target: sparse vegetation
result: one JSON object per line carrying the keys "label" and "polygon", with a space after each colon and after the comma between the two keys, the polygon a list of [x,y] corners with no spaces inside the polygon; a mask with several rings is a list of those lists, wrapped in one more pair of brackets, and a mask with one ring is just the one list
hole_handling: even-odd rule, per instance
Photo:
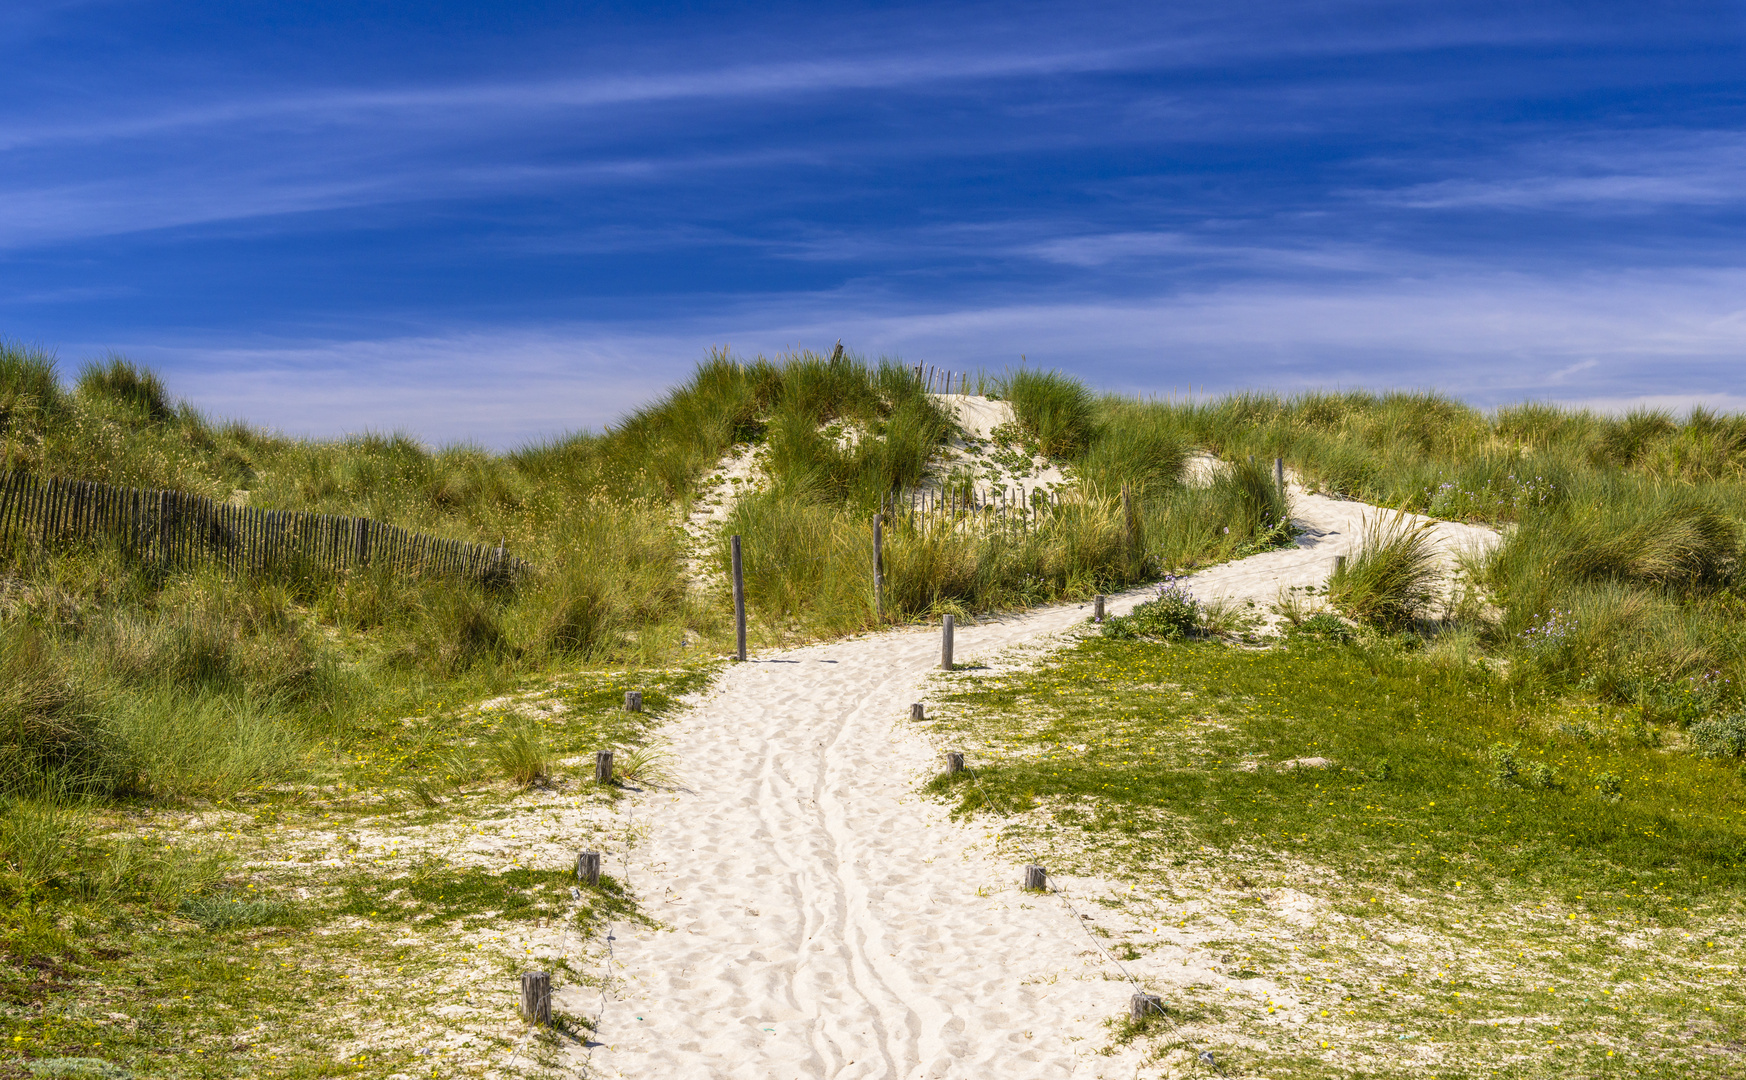
{"label": "sparse vegetation", "polygon": [[[683,386],[612,427],[499,454],[385,434],[311,443],[204,418],[126,358],[104,357],[66,387],[41,352],[0,349],[0,467],[189,492],[274,509],[369,515],[412,529],[508,547],[535,567],[517,589],[401,578],[378,569],[319,579],[294,569],[234,579],[216,568],[171,572],[107,546],[18,545],[0,553],[0,990],[19,1038],[6,1052],[45,1061],[125,1061],[150,1076],[167,1033],[212,1057],[174,1067],[187,1075],[405,1071],[424,1063],[352,1024],[400,967],[424,973],[431,1002],[462,954],[504,965],[511,954],[478,948],[507,917],[560,931],[554,966],[603,919],[639,917],[616,879],[578,900],[560,869],[503,856],[539,828],[556,861],[581,842],[629,844],[602,831],[624,789],[584,784],[594,749],[614,746],[626,785],[662,787],[681,780],[651,733],[675,698],[707,681],[727,642],[726,534],[743,535],[755,643],[783,643],[873,628],[869,515],[922,482],[966,493],[978,478],[928,474],[950,422],[902,365],[800,355],[767,361],[712,355]],[[1408,903],[1436,895],[1474,929],[1453,935],[1472,973],[1460,1004],[1383,964],[1379,935],[1354,931],[1323,949],[1351,967],[1338,1000],[1375,1023],[1443,1032],[1488,1064],[1595,1075],[1528,1040],[1468,1035],[1499,1009],[1550,1016],[1619,1047],[1687,1029],[1733,1041],[1737,993],[1698,957],[1671,945],[1627,962],[1605,952],[1603,928],[1707,930],[1738,914],[1746,660],[1741,522],[1746,518],[1746,420],[1702,412],[1609,418],[1530,405],[1484,414],[1435,395],[1242,395],[1195,406],[1099,397],[1060,372],[981,377],[1017,414],[995,455],[1050,458],[1074,483],[1020,530],[898,517],[886,526],[886,621],[905,621],[1087,597],[1292,543],[1288,504],[1265,463],[1281,455],[1310,486],[1416,512],[1510,526],[1498,550],[1469,558],[1449,603],[1430,603],[1435,567],[1405,517],[1381,518],[1327,592],[1281,595],[1282,637],[1256,641],[1253,611],[1171,588],[1055,661],[1014,674],[959,676],[942,722],[983,749],[975,777],[936,784],[961,812],[1009,815],[1009,842],[1120,867],[1140,881],[1195,875],[1242,914],[1232,873],[1309,886],[1359,928],[1449,937]],[[709,472],[734,448],[756,447],[761,470],[703,546],[704,577],[688,581],[683,516]],[[1580,1012],[1507,983],[1483,953],[1536,942],[1541,954],[1516,961],[1549,984],[1638,985],[1650,1003],[1634,1013]],[[1121,1033],[1166,1044],[1176,1024],[1226,1023],[1228,1004],[1172,1002],[1170,1018]],[[1563,909],[1588,935],[1562,955],[1521,910]],[[346,986],[334,1030],[308,1030],[311,988]],[[1242,940],[1242,970],[1296,974],[1298,960]],[[1687,1016],[1681,987],[1699,986],[1726,1016]],[[1197,448],[1217,453],[1221,467],[1189,483],[1183,465]],[[457,1075],[485,1059],[484,1042],[444,1062]],[[82,1003],[101,998],[129,1019],[102,1025]],[[631,687],[645,692],[645,714],[618,708]],[[468,842],[513,837],[482,858]]]}
{"label": "sparse vegetation", "polygon": [[1112,935],[1106,947],[1134,959],[1184,940],[1230,982],[1172,987],[1179,1022],[1122,1034],[1148,1042],[1158,1060],[1184,1067],[1209,1046],[1232,1075],[1438,1075],[1454,1066],[1460,1074],[1730,1076],[1732,1065],[1701,1046],[1738,1040],[1746,1003],[1734,976],[1740,952],[1733,938],[1746,882],[1743,782],[1732,762],[1665,753],[1630,710],[1580,697],[1535,693],[1483,664],[1453,667],[1395,637],[1373,633],[1352,645],[1291,636],[1286,646],[1257,650],[1205,640],[1133,641],[1094,636],[1039,661],[936,676],[929,723],[942,744],[967,747],[971,773],[936,779],[930,789],[962,814],[996,814],[1007,859],[1138,887],[1106,901],[1139,930]]}
{"label": "sparse vegetation", "polygon": [[1329,577],[1328,594],[1331,602],[1356,620],[1391,628],[1400,627],[1426,614],[1439,573],[1429,533],[1431,522],[1412,524],[1401,511],[1391,515],[1377,515],[1367,522],[1359,551]]}

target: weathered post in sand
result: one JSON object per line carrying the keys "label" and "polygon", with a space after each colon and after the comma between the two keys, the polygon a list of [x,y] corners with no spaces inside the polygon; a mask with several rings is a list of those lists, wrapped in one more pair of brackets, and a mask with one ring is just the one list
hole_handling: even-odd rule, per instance
{"label": "weathered post in sand", "polygon": [[947,614],[943,617],[942,656],[940,666],[942,670],[950,671],[954,670],[953,649],[954,615]]}
{"label": "weathered post in sand", "polygon": [[1274,475],[1276,487],[1282,496],[1286,493],[1286,488],[1283,467],[1283,459],[1276,457],[1274,463]]}
{"label": "weathered post in sand", "polygon": [[1096,623],[1102,623],[1105,619],[1105,596],[1101,594],[1094,595],[1094,610],[1093,621]]}
{"label": "weathered post in sand", "polygon": [[596,759],[595,779],[598,784],[610,784],[613,779],[613,750],[602,750],[597,752]]}
{"label": "weathered post in sand", "polygon": [[925,719],[925,711],[923,703],[913,703],[910,707],[910,719],[913,721],[921,721]]}
{"label": "weathered post in sand", "polygon": [[747,659],[746,640],[746,626],[741,536],[735,534],[731,538],[732,583],[736,633],[736,661],[743,662]]}
{"label": "weathered post in sand", "polygon": [[883,621],[883,590],[884,582],[882,548],[882,514],[874,514],[873,519],[873,578],[876,618]]}
{"label": "weathered post in sand", "polygon": [[963,752],[947,751],[946,756],[946,769],[947,775],[954,775],[965,771]]}
{"label": "weathered post in sand", "polygon": [[1024,890],[1034,892],[1047,892],[1047,877],[1044,867],[1036,865],[1027,865],[1025,869],[1024,884]]}
{"label": "weathered post in sand", "polygon": [[642,710],[642,695],[640,691],[626,691],[624,701],[624,710],[628,712],[640,713]]}
{"label": "weathered post in sand", "polygon": [[1130,1007],[1130,1019],[1136,1022],[1143,1020],[1147,1015],[1161,1015],[1163,1011],[1160,997],[1143,993],[1136,993],[1131,996]]}
{"label": "weathered post in sand", "polygon": [[577,853],[577,878],[579,883],[592,887],[598,887],[601,870],[601,854],[596,851],[586,851]]}
{"label": "weathered post in sand", "polygon": [[541,1026],[551,1026],[551,993],[549,972],[529,970],[521,975],[521,1006],[523,1017],[531,1023]]}

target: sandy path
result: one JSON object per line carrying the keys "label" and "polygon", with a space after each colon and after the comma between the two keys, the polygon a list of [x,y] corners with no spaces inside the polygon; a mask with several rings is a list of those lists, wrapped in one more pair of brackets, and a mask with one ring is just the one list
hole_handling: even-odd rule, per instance
{"label": "sandy path", "polygon": [[[726,672],[716,694],[667,728],[687,790],[628,801],[646,837],[621,868],[660,930],[618,928],[618,971],[588,1068],[599,1076],[781,1078],[1132,1077],[1138,1063],[1129,1055],[1102,1056],[1106,1019],[1124,1011],[1131,990],[1059,899],[1019,892],[1021,868],[994,857],[991,828],[948,821],[942,807],[917,795],[917,785],[939,770],[939,755],[904,720],[938,658],[937,629],[893,631],[762,657]],[[1212,568],[1189,582],[1199,595],[1270,602],[1280,585],[1324,581],[1335,556],[1356,544],[1367,506],[1293,493],[1305,535],[1299,547]],[[1066,605],[958,629],[960,664],[1067,630],[1086,619],[1086,608]],[[1185,943],[1173,979],[1214,979],[1209,959]],[[593,1016],[599,993],[573,987],[558,994],[561,1009]],[[1490,531],[1440,525],[1440,543],[1485,542]],[[1111,613],[1127,612],[1149,589],[1112,598]]]}

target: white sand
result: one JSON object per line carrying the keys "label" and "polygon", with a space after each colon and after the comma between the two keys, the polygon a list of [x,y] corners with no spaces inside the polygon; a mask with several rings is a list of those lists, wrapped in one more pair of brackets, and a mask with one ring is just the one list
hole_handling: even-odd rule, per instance
{"label": "white sand", "polygon": [[[660,930],[617,925],[616,972],[588,1068],[599,1076],[783,1078],[1134,1077],[1141,1065],[1133,1049],[1106,1056],[1106,1020],[1125,1011],[1131,989],[1062,900],[1020,892],[1021,868],[993,856],[990,827],[950,823],[941,807],[915,790],[940,768],[940,753],[907,725],[907,710],[939,658],[937,629],[889,632],[766,656],[727,671],[717,693],[666,728],[687,790],[625,800],[647,839],[607,870],[626,877]],[[1295,492],[1295,504],[1306,534],[1300,546],[1209,569],[1188,582],[1198,595],[1271,602],[1281,584],[1321,584],[1338,555],[1356,546],[1368,506]],[[1067,630],[1086,619],[1087,608],[1068,605],[958,629],[960,664]],[[1139,972],[1148,990],[1163,993],[1186,982],[1223,983],[1194,937],[1178,935]],[[598,989],[567,986],[557,993],[559,1008],[592,1017],[602,1004]],[[1440,545],[1492,542],[1490,530],[1439,524]],[[1109,890],[1110,882],[1057,881],[1073,895]],[[1111,599],[1110,613],[1124,613],[1151,591],[1139,590]]]}
{"label": "white sand", "polygon": [[[1295,482],[1287,482],[1293,521],[1301,531],[1295,546],[1212,567],[1184,580],[1196,597],[1207,600],[1222,599],[1240,603],[1253,601],[1259,613],[1272,605],[1282,589],[1306,586],[1317,589],[1324,587],[1339,555],[1354,555],[1360,547],[1367,521],[1392,517],[1395,512],[1365,503],[1309,493]],[[1441,521],[1410,514],[1405,518],[1412,526],[1430,522],[1432,541],[1445,574],[1445,594],[1460,551],[1486,551],[1497,544],[1500,535],[1489,527]]]}
{"label": "white sand", "polygon": [[1012,492],[1026,498],[1033,490],[1047,493],[1068,488],[1072,482],[1056,465],[1040,455],[1026,458],[1009,453],[997,458],[1000,448],[993,443],[993,433],[997,427],[1013,425],[1016,420],[1010,403],[977,395],[934,394],[929,396],[954,418],[958,428],[930,463],[928,477],[921,486],[924,491],[939,492],[947,476],[959,471],[968,471],[976,477],[978,498],[991,502],[998,501],[995,491]]}
{"label": "white sand", "polygon": [[693,501],[683,527],[687,537],[686,580],[694,588],[707,589],[718,583],[713,579],[720,576],[711,571],[710,546],[718,541],[721,526],[730,516],[740,497],[761,487],[765,479],[758,448],[750,444],[736,444],[719,461],[714,472],[705,479],[702,491]]}

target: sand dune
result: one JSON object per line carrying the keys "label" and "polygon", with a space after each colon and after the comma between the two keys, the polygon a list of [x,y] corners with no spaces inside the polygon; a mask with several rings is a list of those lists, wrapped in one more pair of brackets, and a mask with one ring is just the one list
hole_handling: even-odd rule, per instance
{"label": "sand dune", "polygon": [[[777,1078],[1132,1077],[1138,1063],[1131,1050],[1105,1056],[1106,1020],[1125,1011],[1131,989],[1063,902],[1020,891],[1022,869],[994,855],[991,828],[950,822],[916,787],[941,768],[940,752],[909,727],[906,715],[938,660],[938,630],[890,631],[758,658],[727,671],[713,696],[690,709],[667,729],[686,790],[636,796],[624,805],[644,835],[621,868],[659,929],[618,925],[614,951],[617,966],[587,1068],[599,1076]],[[1269,603],[1282,584],[1320,584],[1338,555],[1355,547],[1368,506],[1293,492],[1305,535],[1299,546],[1210,569],[1188,582],[1201,595]],[[957,659],[970,663],[1013,645],[1043,641],[1084,624],[1089,609],[1068,605],[958,629]],[[1217,980],[1210,959],[1185,942],[1146,977],[1155,991],[1161,980]],[[602,1003],[598,990],[577,987],[559,992],[560,1008],[592,1016]],[[1439,544],[1490,543],[1490,530],[1440,524]],[[1110,612],[1123,613],[1151,592],[1139,590],[1111,599]],[[1108,882],[1063,882],[1076,891],[1108,888]]]}

